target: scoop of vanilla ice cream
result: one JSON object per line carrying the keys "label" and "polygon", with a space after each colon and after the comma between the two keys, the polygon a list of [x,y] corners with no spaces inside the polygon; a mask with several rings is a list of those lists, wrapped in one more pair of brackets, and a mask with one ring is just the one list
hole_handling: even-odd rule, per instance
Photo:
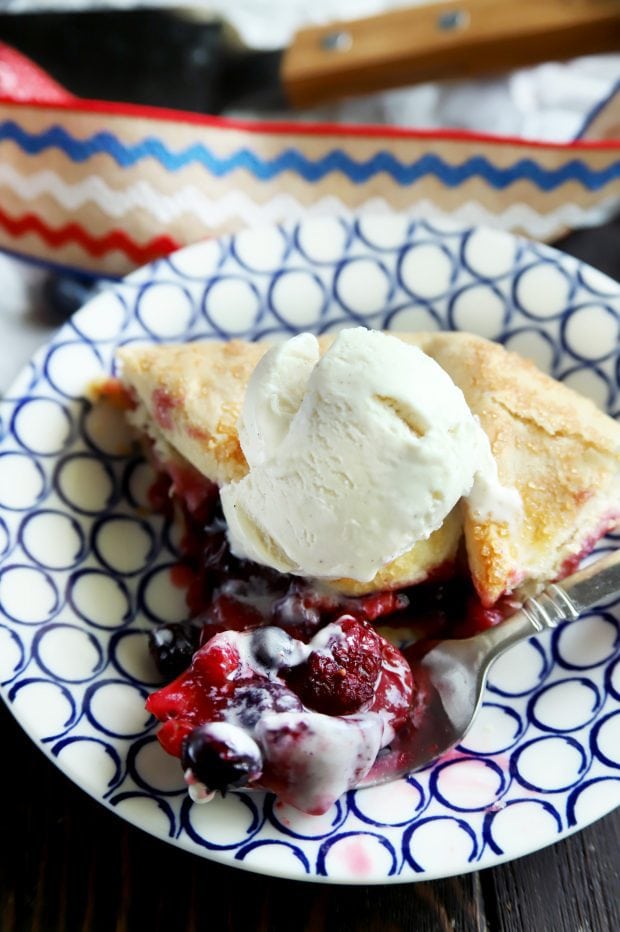
{"label": "scoop of vanilla ice cream", "polygon": [[254,370],[245,396],[242,416],[238,425],[239,438],[248,466],[254,467],[266,462],[280,446],[286,436],[293,418],[301,406],[309,378],[320,357],[317,338],[309,333],[302,333],[283,344],[275,347],[263,357]]}
{"label": "scoop of vanilla ice cream", "polygon": [[250,378],[239,426],[241,445],[250,468],[243,480],[222,487],[221,496],[232,551],[238,556],[267,565],[284,572],[327,579],[345,577],[364,582],[371,580],[380,568],[435,532],[461,497],[472,495],[470,504],[481,517],[497,514],[502,521],[519,507],[518,492],[501,487],[488,439],[467,405],[462,393],[439,364],[420,350],[387,334],[359,327],[342,331],[321,359],[316,337],[304,333],[267,352]]}

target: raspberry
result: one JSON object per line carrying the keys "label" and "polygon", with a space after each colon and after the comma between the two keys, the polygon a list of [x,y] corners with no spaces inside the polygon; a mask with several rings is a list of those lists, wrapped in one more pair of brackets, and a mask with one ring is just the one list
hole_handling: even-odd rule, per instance
{"label": "raspberry", "polygon": [[227,686],[240,670],[240,657],[238,652],[226,636],[221,634],[215,636],[194,655],[191,671],[193,675],[203,680],[206,686],[218,688]]}
{"label": "raspberry", "polygon": [[344,615],[329,628],[333,632],[325,646],[313,651],[304,663],[291,669],[287,676],[287,683],[300,697],[305,706],[330,715],[345,715],[353,713],[372,701],[381,666],[381,639],[368,623]]}
{"label": "raspberry", "polygon": [[189,720],[168,719],[158,731],[157,737],[163,749],[169,754],[176,757],[181,757],[183,742],[195,727]]}
{"label": "raspberry", "polygon": [[[158,719],[164,722],[172,720],[178,725],[186,721],[192,727],[202,721],[219,718],[219,710],[224,700],[215,690],[205,689],[201,681],[195,676],[190,668],[171,683],[151,694],[146,701],[146,709]],[[163,746],[168,750],[168,746],[162,741]]]}
{"label": "raspberry", "polygon": [[167,726],[157,735],[165,749],[178,755],[182,738],[195,726],[206,721],[218,720],[227,704],[229,696],[235,688],[235,682],[243,672],[239,652],[225,635],[217,635],[206,645],[195,653],[190,667],[169,684],[150,695],[146,702],[146,709]]}

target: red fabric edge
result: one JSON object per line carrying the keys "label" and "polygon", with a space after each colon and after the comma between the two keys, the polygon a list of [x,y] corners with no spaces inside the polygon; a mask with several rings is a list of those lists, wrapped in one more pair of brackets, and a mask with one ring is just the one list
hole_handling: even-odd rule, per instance
{"label": "red fabric edge", "polygon": [[28,233],[36,233],[49,247],[58,248],[68,244],[78,244],[93,258],[98,258],[116,250],[120,251],[137,266],[142,265],[179,249],[183,245],[167,234],[160,234],[143,243],[138,242],[121,229],[113,228],[101,236],[95,236],[74,220],[59,227],[52,227],[35,214],[27,213],[18,217],[13,217],[0,208],[0,226],[16,239]]}
{"label": "red fabric edge", "polygon": [[479,142],[490,145],[556,150],[620,150],[620,140],[576,140],[565,143],[551,142],[449,129],[418,129],[370,124],[299,123],[288,121],[284,122],[253,120],[241,120],[158,107],[98,100],[76,99],[51,104],[37,101],[17,101],[10,97],[0,96],[0,104],[12,106],[63,112],[110,114],[123,117],[159,120],[218,128],[224,130],[239,130],[251,133],[269,133],[277,135],[288,135],[292,134],[306,136],[327,135],[348,138],[424,139],[463,142]]}

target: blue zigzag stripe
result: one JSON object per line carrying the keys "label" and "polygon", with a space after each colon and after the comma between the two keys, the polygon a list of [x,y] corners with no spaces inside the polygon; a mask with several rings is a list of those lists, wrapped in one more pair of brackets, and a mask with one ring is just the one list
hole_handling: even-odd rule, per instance
{"label": "blue zigzag stripe", "polygon": [[502,189],[519,180],[528,180],[544,191],[551,191],[567,182],[575,181],[595,192],[620,177],[620,158],[602,169],[595,169],[579,159],[571,158],[559,167],[547,169],[530,158],[520,159],[508,167],[497,167],[484,156],[474,156],[457,165],[451,165],[435,154],[427,153],[409,164],[401,162],[388,152],[382,151],[364,161],[358,161],[342,150],[335,149],[319,159],[311,160],[298,150],[290,148],[270,159],[262,158],[247,148],[243,148],[226,157],[217,156],[205,145],[196,143],[179,152],[171,151],[160,139],[149,137],[134,145],[126,145],[110,132],[99,132],[86,139],[75,139],[61,126],[54,126],[40,133],[29,133],[12,120],[0,122],[0,141],[12,141],[27,154],[34,155],[51,148],[59,149],[74,162],[83,162],[98,154],[107,154],[123,168],[132,166],[148,158],[154,159],[169,171],[174,172],[192,164],[200,164],[212,175],[220,177],[242,168],[260,180],[270,180],[285,172],[292,172],[311,182],[316,182],[333,173],[340,173],[356,184],[361,184],[384,172],[402,186],[410,185],[424,176],[435,176],[447,187],[454,188],[474,177],[480,177],[493,188]]}

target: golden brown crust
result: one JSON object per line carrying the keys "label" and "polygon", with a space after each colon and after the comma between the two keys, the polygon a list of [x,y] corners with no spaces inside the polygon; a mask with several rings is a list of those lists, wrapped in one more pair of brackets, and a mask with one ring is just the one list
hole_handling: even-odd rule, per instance
{"label": "golden brown crust", "polygon": [[[500,523],[476,521],[466,507],[443,530],[384,568],[370,584],[363,586],[343,579],[340,584],[345,591],[358,592],[401,586],[421,580],[431,568],[453,558],[463,526],[469,563],[477,589],[488,605],[526,579],[535,586],[559,574],[563,563],[580,552],[605,521],[611,524],[620,511],[620,426],[583,397],[539,371],[532,363],[480,337],[462,333],[394,334],[424,350],[442,366],[461,389],[488,436],[502,483],[519,489],[524,504],[524,520],[518,529]],[[269,345],[233,341],[225,343],[215,341],[177,346],[128,347],[118,352],[124,379],[134,390],[164,439],[217,484],[240,479],[248,469],[239,444],[236,426],[249,376]],[[154,389],[167,391],[173,416],[163,425]],[[320,338],[322,352],[334,341],[332,336]]]}
{"label": "golden brown crust", "polygon": [[[123,381],[133,389],[163,438],[204,474],[218,484],[239,479],[247,472],[247,465],[239,443],[236,424],[240,413],[248,380],[257,363],[267,349],[267,345],[233,340],[229,342],[216,341],[175,345],[130,346],[120,349],[117,356],[121,364]],[[166,404],[162,407],[157,391],[165,393]],[[165,417],[168,405],[170,418]]]}
{"label": "golden brown crust", "polygon": [[524,520],[519,530],[492,523],[477,523],[465,508],[464,527],[469,563],[478,590],[489,603],[525,579],[539,584],[560,574],[563,563],[581,551],[607,518],[611,526],[620,511],[620,425],[597,409],[592,402],[539,371],[533,363],[484,339],[463,333],[440,333],[425,339],[423,349],[437,360],[461,389],[488,436],[502,483],[518,488],[524,505]]}

